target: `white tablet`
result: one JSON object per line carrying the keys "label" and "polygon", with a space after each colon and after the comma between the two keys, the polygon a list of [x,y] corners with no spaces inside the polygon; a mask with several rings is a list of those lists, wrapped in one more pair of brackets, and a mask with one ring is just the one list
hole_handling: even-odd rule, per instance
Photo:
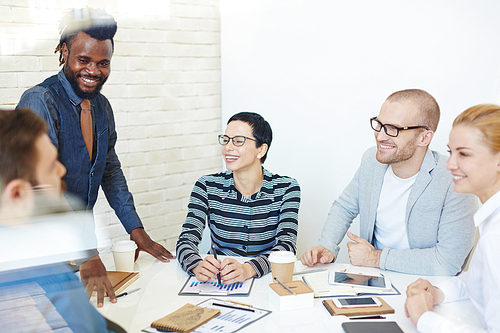
{"label": "white tablet", "polygon": [[329,271],[329,283],[331,284],[347,286],[355,287],[357,286],[362,287],[366,287],[382,289],[391,289],[392,287],[390,279],[384,276],[359,274],[347,272]]}

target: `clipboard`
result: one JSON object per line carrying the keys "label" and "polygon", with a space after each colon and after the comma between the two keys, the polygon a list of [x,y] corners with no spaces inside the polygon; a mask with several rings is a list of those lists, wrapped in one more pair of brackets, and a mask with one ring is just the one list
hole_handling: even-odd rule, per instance
{"label": "clipboard", "polygon": [[[199,332],[201,333],[214,331],[214,326],[218,325],[217,332],[236,332],[271,313],[273,311],[254,307],[249,305],[228,301],[219,300],[214,298],[211,298],[201,303],[197,306],[221,310],[221,314],[210,321],[210,327],[206,324],[200,327],[193,332]],[[227,304],[227,307],[222,307],[214,304]]]}
{"label": "clipboard", "polygon": [[[196,305],[198,307],[207,308],[220,310],[221,314],[195,329],[192,333],[205,333],[218,332],[225,333],[236,332],[264,317],[273,312],[272,311],[259,308],[249,305],[228,300],[223,300],[214,298],[210,298]],[[151,333],[163,332],[150,327],[149,327],[142,330],[142,332]]]}
{"label": "clipboard", "polygon": [[191,296],[195,295],[204,296],[249,296],[255,278],[252,278],[240,283],[234,283],[230,285],[222,284],[218,284],[217,279],[211,279],[206,282],[201,282],[197,280],[195,276],[190,276],[185,283],[177,295],[182,296]]}

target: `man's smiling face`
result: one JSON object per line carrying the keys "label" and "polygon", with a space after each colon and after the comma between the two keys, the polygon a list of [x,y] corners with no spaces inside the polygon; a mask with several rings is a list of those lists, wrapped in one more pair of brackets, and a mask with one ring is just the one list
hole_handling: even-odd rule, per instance
{"label": "man's smiling face", "polygon": [[[376,158],[381,163],[388,164],[392,164],[404,162],[410,160],[415,153],[418,146],[418,142],[419,130],[404,131],[400,131],[397,137],[388,136],[383,129],[379,132],[374,131],[377,148]],[[386,101],[382,106],[379,114],[376,119],[383,124],[390,124],[398,127],[422,125],[416,123],[416,115],[418,115],[418,109],[413,103],[409,103],[390,102]]]}
{"label": "man's smiling face", "polygon": [[84,99],[92,99],[98,94],[109,76],[111,69],[110,64],[113,52],[113,47],[110,39],[100,41],[83,32],[79,32],[68,44],[63,44],[62,50],[65,61],[64,68],[64,72],[73,89],[78,96]]}

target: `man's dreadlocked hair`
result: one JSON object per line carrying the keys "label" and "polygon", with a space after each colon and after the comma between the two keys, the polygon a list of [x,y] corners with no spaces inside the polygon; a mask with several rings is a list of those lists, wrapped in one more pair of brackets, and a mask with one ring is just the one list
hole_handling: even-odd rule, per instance
{"label": "man's dreadlocked hair", "polygon": [[69,50],[73,38],[80,32],[83,32],[100,41],[110,39],[114,50],[114,43],[113,38],[117,30],[117,24],[113,17],[105,12],[103,9],[88,8],[74,9],[69,12],[62,18],[59,29],[61,35],[59,43],[56,48],[54,53],[59,52],[59,59],[60,65],[64,64],[64,59],[62,53],[62,46],[65,42]]}

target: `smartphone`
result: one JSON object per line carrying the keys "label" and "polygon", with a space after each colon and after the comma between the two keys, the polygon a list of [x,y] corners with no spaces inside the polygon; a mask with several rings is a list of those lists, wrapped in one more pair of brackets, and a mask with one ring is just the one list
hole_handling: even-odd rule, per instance
{"label": "smartphone", "polygon": [[353,287],[359,286],[360,287],[369,287],[383,289],[391,289],[391,284],[389,278],[382,276],[376,276],[368,275],[346,272],[330,272],[329,277],[329,284],[345,285]]}
{"label": "smartphone", "polygon": [[337,308],[346,308],[367,307],[378,307],[382,305],[380,301],[376,298],[368,297],[354,297],[350,298],[339,298],[333,299],[333,302]]}

